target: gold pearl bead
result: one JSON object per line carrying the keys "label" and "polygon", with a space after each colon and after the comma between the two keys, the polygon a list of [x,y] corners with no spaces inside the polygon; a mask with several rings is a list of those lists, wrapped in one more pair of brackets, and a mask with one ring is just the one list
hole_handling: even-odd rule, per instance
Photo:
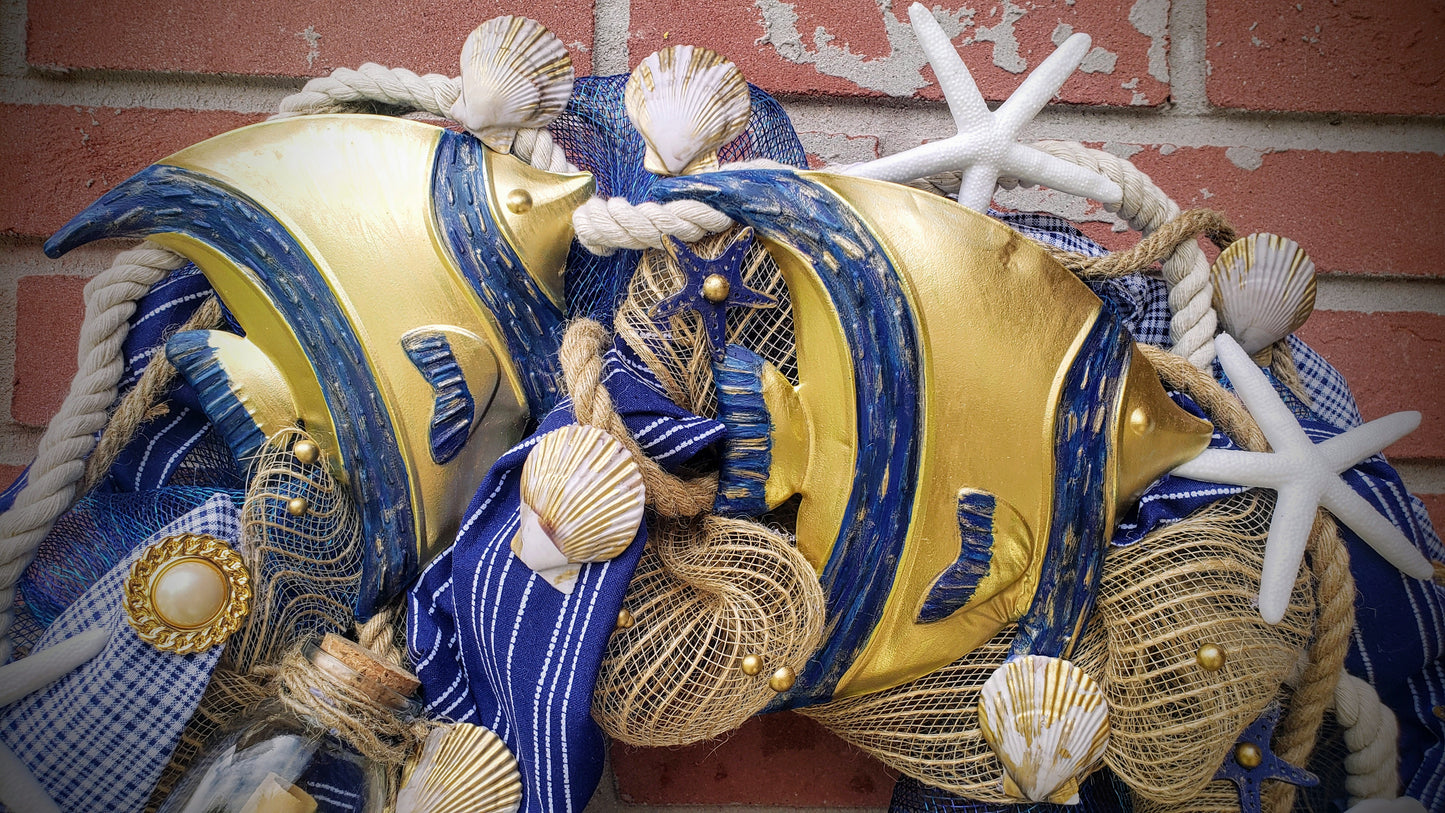
{"label": "gold pearl bead", "polygon": [[1235,751],[1235,758],[1237,763],[1242,767],[1249,769],[1257,768],[1263,761],[1263,754],[1259,746],[1246,742],[1238,745]]}
{"label": "gold pearl bead", "polygon": [[756,676],[761,672],[763,664],[761,657],[755,654],[748,654],[741,659],[740,669],[746,676]]}
{"label": "gold pearl bead", "polygon": [[291,498],[287,503],[286,510],[290,515],[298,517],[305,515],[309,508],[309,503],[305,498],[299,497]]}
{"label": "gold pearl bead", "polygon": [[205,558],[187,557],[165,568],[153,581],[151,599],[156,615],[169,626],[180,629],[196,629],[209,623],[225,606],[230,596],[229,584],[220,568]]}
{"label": "gold pearl bead", "polygon": [[1442,720],[1445,720],[1445,705],[1438,705],[1433,708],[1433,712],[1436,717]]}
{"label": "gold pearl bead", "polygon": [[1226,661],[1226,654],[1223,648],[1215,644],[1207,643],[1200,647],[1196,653],[1196,660],[1199,666],[1206,671],[1213,672],[1222,669]]}
{"label": "gold pearl bead", "polygon": [[533,200],[530,194],[524,189],[517,188],[510,191],[507,196],[506,203],[508,210],[515,214],[523,214],[529,211],[533,205]]}
{"label": "gold pearl bead", "polygon": [[634,626],[635,622],[634,616],[625,608],[621,608],[618,613],[616,624],[616,629],[628,629]]}
{"label": "gold pearl bead", "polygon": [[704,279],[702,289],[704,297],[710,302],[720,303],[726,300],[730,292],[730,284],[726,277],[719,274],[712,274]]}
{"label": "gold pearl bead", "polygon": [[775,671],[769,679],[769,687],[776,692],[785,692],[792,688],[796,679],[796,674],[792,668],[785,666]]}
{"label": "gold pearl bead", "polygon": [[318,461],[320,452],[316,443],[310,440],[299,440],[293,447],[293,455],[299,462],[305,465],[312,465]]}

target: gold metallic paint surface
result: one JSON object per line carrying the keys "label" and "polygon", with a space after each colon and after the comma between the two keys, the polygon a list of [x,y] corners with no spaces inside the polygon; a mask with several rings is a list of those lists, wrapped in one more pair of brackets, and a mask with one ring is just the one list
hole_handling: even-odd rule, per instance
{"label": "gold metallic paint surface", "polygon": [[[256,201],[285,226],[324,276],[364,349],[406,462],[423,562],[450,542],[470,495],[490,464],[518,439],[527,415],[520,377],[507,354],[492,351],[506,346],[494,321],[450,259],[434,217],[431,196],[432,167],[441,129],[411,121],[380,116],[334,115],[277,120],[244,128],[184,150],[163,162],[214,177]],[[272,359],[295,390],[301,416],[342,482],[349,482],[315,374],[289,330],[246,269],[229,269],[187,250],[251,337]],[[401,336],[420,327],[445,332],[476,400],[478,414],[471,441],[449,462],[439,466],[431,458],[429,432],[434,400],[432,388],[401,347]],[[533,198],[548,199],[533,187]]]}
{"label": "gold metallic paint surface", "polygon": [[1114,509],[1108,517],[1111,529],[1118,515],[1137,499],[1148,486],[1175,467],[1194,458],[1208,446],[1213,430],[1213,425],[1182,410],[1168,396],[1161,385],[1157,372],[1136,346],[1133,350],[1115,426],[1113,469],[1109,483]]}
{"label": "gold metallic paint surface", "polygon": [[797,517],[797,548],[820,574],[838,535],[852,489],[857,456],[856,402],[852,361],[839,317],[828,294],[803,257],[784,245],[764,239],[763,243],[786,281],[793,302],[799,382],[794,400],[783,390],[789,383],[780,375],[764,377],[764,400],[774,416],[773,465],[764,492],[769,505],[779,504],[793,494],[802,494]]}
{"label": "gold metallic paint surface", "polygon": [[[805,175],[835,192],[867,223],[899,272],[915,316],[921,363],[923,429],[917,495],[892,591],[873,635],[835,691],[837,697],[865,694],[902,683],[956,660],[1020,616],[1032,602],[1051,521],[1054,457],[1054,411],[1064,374],[1102,307],[1097,297],[1042,250],[1008,227],[949,200],[902,186],[823,173]],[[1030,561],[1023,577],[988,598],[936,623],[916,624],[916,613],[932,583],[960,554],[956,493],[963,487],[985,489],[1009,504],[1032,533],[1032,550],[1019,550],[1020,540],[998,539],[1000,563]],[[794,298],[795,313],[809,313]]]}
{"label": "gold metallic paint surface", "polygon": [[573,232],[571,214],[594,193],[595,183],[591,173],[557,174],[534,168],[512,156],[485,150],[485,168],[489,177],[492,209],[508,243],[518,255],[526,269],[551,301],[561,309],[564,305],[563,275]]}

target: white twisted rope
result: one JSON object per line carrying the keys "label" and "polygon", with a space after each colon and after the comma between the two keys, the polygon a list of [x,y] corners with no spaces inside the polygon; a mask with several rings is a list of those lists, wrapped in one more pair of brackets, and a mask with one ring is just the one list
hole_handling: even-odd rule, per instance
{"label": "white twisted rope", "polygon": [[29,472],[27,485],[18,495],[12,508],[0,516],[0,665],[8,662],[13,648],[8,633],[12,624],[15,585],[56,519],[70,507],[88,455],[106,423],[124,370],[123,345],[137,301],[156,283],[186,262],[181,256],[148,242],[118,255],[111,267],[91,280],[84,289],[86,312],[79,340],[78,369],[58,414],[50,421]]}
{"label": "white twisted rope", "polygon": [[720,232],[731,227],[733,221],[721,212],[699,201],[683,200],[661,204],[650,202],[635,205],[620,197],[605,199],[594,197],[585,202],[573,215],[573,226],[579,240],[585,248],[594,254],[606,256],[618,249],[663,248],[666,236],[675,236],[688,243],[707,235]]}
{"label": "white twisted rope", "polygon": [[1335,691],[1335,717],[1344,730],[1344,740],[1350,751],[1344,762],[1348,775],[1345,782],[1352,806],[1365,799],[1395,799],[1398,793],[1397,752],[1398,724],[1392,711],[1383,704],[1375,690],[1368,682],[1347,673],[1342,673]]}
{"label": "white twisted rope", "polygon": [[365,63],[355,70],[344,68],[337,69],[330,75],[309,80],[302,90],[283,99],[274,118],[330,113],[356,112],[358,107],[374,103],[424,112],[443,118],[449,117],[449,110],[460,94],[460,79],[436,74],[419,75],[402,68],[390,68],[374,63]]}
{"label": "white twisted rope", "polygon": [[[1163,264],[1164,276],[1169,288],[1169,303],[1172,315],[1171,324],[1172,352],[1186,358],[1196,367],[1206,370],[1215,358],[1214,339],[1217,327],[1217,317],[1213,308],[1209,264],[1197,241],[1189,240],[1182,244]],[[1103,151],[1088,148],[1076,142],[1039,141],[1034,146],[1052,155],[1098,172],[1119,184],[1124,192],[1118,215],[1133,228],[1146,236],[1179,214],[1181,209],[1148,176],[1128,161]]]}

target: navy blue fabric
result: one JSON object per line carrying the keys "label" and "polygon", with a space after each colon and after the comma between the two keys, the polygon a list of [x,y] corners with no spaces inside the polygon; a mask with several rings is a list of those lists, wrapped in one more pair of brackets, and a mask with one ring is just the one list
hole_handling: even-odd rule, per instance
{"label": "navy blue fabric", "polygon": [[[456,543],[427,567],[409,597],[408,640],[428,713],[451,720],[482,725],[498,733],[519,761],[524,783],[523,811],[581,811],[594,790],[603,766],[605,738],[591,716],[591,696],[600,662],[644,543],[645,525],[625,553],[610,561],[583,565],[573,592],[565,596],[538,577],[511,552],[510,543],[518,528],[519,475],[529,450],[543,435],[574,422],[571,400],[564,400],[544,419],[534,435],[499,459],[482,483],[466,513]],[[724,435],[722,424],[690,414],[667,399],[659,383],[623,345],[605,355],[603,380],[624,423],[648,455],[669,469],[693,459]]]}

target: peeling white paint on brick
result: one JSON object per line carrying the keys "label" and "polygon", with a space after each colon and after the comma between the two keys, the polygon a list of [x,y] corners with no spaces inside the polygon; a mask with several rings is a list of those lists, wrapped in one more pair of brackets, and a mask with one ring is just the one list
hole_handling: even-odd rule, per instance
{"label": "peeling white paint on brick", "polygon": [[1161,82],[1166,83],[1170,81],[1167,46],[1168,36],[1169,0],[1137,0],[1130,10],[1128,17],[1130,24],[1143,35],[1151,39],[1147,54],[1149,75]]}
{"label": "peeling white paint on brick", "polygon": [[1024,8],[1005,0],[1003,18],[994,26],[977,28],[974,37],[974,41],[994,43],[993,54],[993,63],[998,67],[1015,74],[1023,73],[1028,68],[1028,62],[1019,54],[1019,46],[1014,30],[1015,23],[1024,17],[1027,12]]}
{"label": "peeling white paint on brick", "polygon": [[1250,171],[1258,169],[1262,166],[1264,154],[1268,151],[1245,146],[1231,146],[1225,150],[1226,157],[1237,167]]}
{"label": "peeling white paint on brick", "polygon": [[1126,160],[1131,158],[1143,150],[1141,145],[1117,142],[1110,142],[1105,142],[1102,146],[1103,150],[1115,156]]}
{"label": "peeling white paint on brick", "polygon": [[314,25],[309,25],[306,29],[297,33],[296,36],[300,38],[306,42],[308,49],[306,57],[308,68],[313,67],[316,59],[320,56],[319,43],[322,35],[315,30]]}
{"label": "peeling white paint on brick", "polygon": [[[877,0],[882,26],[890,46],[890,54],[874,58],[854,53],[845,45],[841,47],[833,44],[836,37],[821,26],[815,28],[810,49],[798,29],[798,16],[794,4],[776,0],[757,0],[764,35],[756,41],[757,45],[770,45],[780,57],[798,64],[811,64],[822,74],[846,79],[862,87],[896,96],[907,96],[928,84],[921,71],[927,62],[909,24],[894,13],[892,0]],[[950,39],[960,34],[971,23],[974,11],[970,9],[950,12],[934,9],[934,15]]]}
{"label": "peeling white paint on brick", "polygon": [[1100,222],[1110,224],[1114,232],[1128,231],[1129,227],[1097,203],[1072,195],[1041,187],[1028,187],[1020,186],[1013,189],[1002,189],[995,195],[994,205],[1002,208],[1028,212],[1042,212],[1056,215],[1072,222]]}
{"label": "peeling white paint on brick", "polygon": [[863,162],[880,157],[881,152],[879,139],[875,136],[831,132],[809,131],[799,131],[798,136],[806,152],[822,160],[826,166],[832,167]]}
{"label": "peeling white paint on brick", "polygon": [[[1113,74],[1117,60],[1117,54],[1100,46],[1094,46],[1088,53],[1080,64],[1079,70],[1084,73],[1096,73]],[[1055,46],[1061,46],[1073,33],[1073,26],[1060,22],[1051,34],[1051,40]]]}

